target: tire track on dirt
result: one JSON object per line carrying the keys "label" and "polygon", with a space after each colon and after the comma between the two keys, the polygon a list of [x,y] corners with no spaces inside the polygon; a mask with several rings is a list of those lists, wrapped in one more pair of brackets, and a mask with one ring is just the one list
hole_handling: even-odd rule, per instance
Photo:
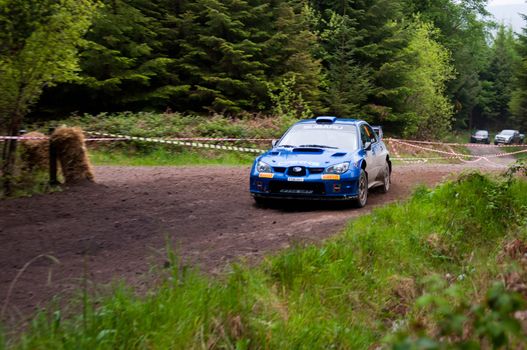
{"label": "tire track on dirt", "polygon": [[[152,282],[148,272],[152,266],[162,266],[165,261],[165,248],[167,239],[173,242],[186,264],[196,265],[210,273],[219,273],[228,262],[244,258],[250,262],[259,261],[262,255],[288,247],[299,242],[318,242],[340,231],[350,219],[367,213],[374,207],[406,198],[417,184],[434,185],[451,173],[461,171],[468,167],[457,165],[411,165],[394,167],[393,184],[388,194],[372,193],[366,208],[353,209],[346,205],[314,202],[303,203],[291,202],[281,206],[263,209],[255,206],[248,192],[249,167],[96,167],[97,184],[72,187],[62,192],[0,202],[0,303],[4,302],[7,291],[17,272],[24,264],[40,254],[49,254],[60,260],[60,265],[54,266],[47,260],[40,260],[30,266],[17,282],[9,303],[9,314],[12,319],[19,319],[19,315],[28,315],[51,300],[56,295],[69,295],[80,287],[84,274],[97,285],[118,279],[127,281],[141,291]],[[53,274],[49,284],[48,273],[52,266]]]}

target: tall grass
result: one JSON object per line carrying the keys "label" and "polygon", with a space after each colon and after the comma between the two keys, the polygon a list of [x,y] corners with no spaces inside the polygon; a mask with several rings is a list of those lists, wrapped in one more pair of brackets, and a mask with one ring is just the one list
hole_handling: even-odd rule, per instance
{"label": "tall grass", "polygon": [[242,264],[232,265],[221,278],[212,278],[182,267],[172,255],[171,273],[164,283],[143,296],[138,296],[125,286],[118,287],[113,294],[91,299],[83,315],[65,318],[58,312],[42,312],[34,319],[29,330],[10,340],[6,347],[16,349],[323,349],[369,349],[381,344],[397,322],[406,318],[414,299],[425,291],[429,279],[433,276],[459,286],[466,298],[478,299],[498,273],[496,258],[504,241],[512,236],[524,238],[527,215],[527,182],[518,180],[496,180],[474,172],[432,190],[420,188],[407,203],[388,205],[350,223],[341,234],[319,245],[297,246],[265,259],[260,267],[250,268]]}
{"label": "tall grass", "polygon": [[254,154],[222,151],[216,152],[208,152],[196,150],[188,150],[166,146],[164,147],[156,147],[145,150],[138,150],[134,148],[126,149],[123,147],[116,147],[112,149],[104,148],[90,149],[89,152],[91,162],[96,165],[142,166],[177,166],[200,165],[251,165],[256,155]]}
{"label": "tall grass", "polygon": [[[512,146],[514,147],[507,147],[504,151],[509,153],[513,152],[522,151],[527,151],[527,148],[525,147],[521,147],[515,146],[517,147]],[[518,153],[513,155],[516,159],[523,160],[527,160],[527,152],[523,152],[525,153]]]}

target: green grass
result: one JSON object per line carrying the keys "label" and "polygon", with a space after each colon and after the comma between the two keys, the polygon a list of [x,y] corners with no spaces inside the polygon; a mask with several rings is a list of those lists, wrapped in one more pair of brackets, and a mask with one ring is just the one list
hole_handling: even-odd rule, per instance
{"label": "green grass", "polygon": [[448,143],[463,143],[461,144],[469,143],[472,132],[468,130],[456,130],[449,133],[440,141],[442,141]]}
{"label": "green grass", "polygon": [[[390,332],[394,321],[403,320],[413,313],[413,299],[425,291],[431,276],[442,279],[449,274],[468,300],[478,300],[500,272],[496,260],[505,241],[513,237],[525,238],[527,218],[527,182],[497,180],[475,173],[431,190],[421,187],[407,203],[388,205],[350,223],[341,234],[320,245],[297,246],[265,259],[261,266],[250,268],[243,264],[233,265],[221,278],[208,277],[180,265],[171,253],[172,266],[164,283],[142,296],[138,296],[125,286],[118,287],[113,294],[85,301],[79,316],[67,317],[59,311],[43,312],[33,320],[28,330],[9,340],[4,347],[11,349],[261,349],[365,349],[377,347]],[[408,314],[400,312],[401,306],[409,309]]]}
{"label": "green grass", "polygon": [[527,159],[527,154],[527,147],[517,147],[511,146],[513,147],[508,147],[502,150],[504,152],[510,153],[520,151],[526,151],[526,152],[522,153],[515,154],[513,155],[516,159],[523,160]]}
{"label": "green grass", "polygon": [[[13,178],[11,195],[8,198],[30,197],[34,195],[43,194],[60,191],[61,190],[60,186],[51,186],[49,183],[49,175],[47,171],[39,170],[33,170],[30,172],[18,170],[16,171],[17,175]],[[0,191],[0,200],[7,198],[1,188]],[[3,179],[0,175],[0,184],[3,184]]]}
{"label": "green grass", "polygon": [[94,165],[144,166],[183,166],[206,165],[250,165],[257,155],[255,154],[222,151],[214,152],[207,152],[196,150],[189,151],[189,150],[159,147],[141,151],[130,149],[119,148],[110,150],[106,149],[91,149],[89,152],[90,159]]}

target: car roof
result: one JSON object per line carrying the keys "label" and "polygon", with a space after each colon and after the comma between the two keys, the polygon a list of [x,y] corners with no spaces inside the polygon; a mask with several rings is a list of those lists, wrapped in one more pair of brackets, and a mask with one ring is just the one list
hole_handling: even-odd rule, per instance
{"label": "car roof", "polygon": [[343,124],[350,124],[355,125],[362,122],[366,122],[365,121],[357,119],[339,118],[332,116],[321,116],[311,119],[302,120],[297,123],[298,124],[317,124],[317,119],[319,118],[328,119],[334,119],[334,121],[332,122],[326,122],[320,124],[336,124],[334,123]]}

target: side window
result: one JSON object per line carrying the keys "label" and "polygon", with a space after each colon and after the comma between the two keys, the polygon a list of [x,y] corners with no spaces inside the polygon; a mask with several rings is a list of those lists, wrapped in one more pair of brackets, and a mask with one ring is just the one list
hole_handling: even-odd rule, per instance
{"label": "side window", "polygon": [[367,125],[363,125],[365,128],[366,133],[368,137],[366,140],[369,140],[372,144],[377,142],[377,138],[376,134],[371,127]]}
{"label": "side window", "polygon": [[360,125],[360,132],[361,140],[361,144],[364,145],[364,143],[370,140],[370,138],[367,133],[367,130],[365,124],[361,124],[363,125]]}

